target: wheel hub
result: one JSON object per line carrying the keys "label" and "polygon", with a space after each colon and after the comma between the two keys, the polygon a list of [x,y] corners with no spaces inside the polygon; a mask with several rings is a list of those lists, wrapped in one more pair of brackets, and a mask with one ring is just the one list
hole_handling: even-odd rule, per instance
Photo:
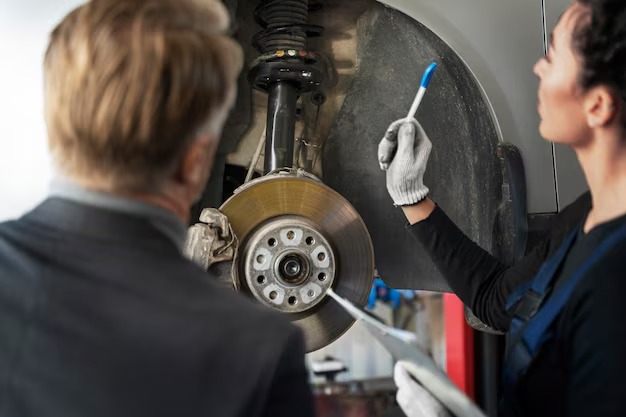
{"label": "wheel hub", "polygon": [[313,227],[304,219],[291,216],[287,216],[271,220],[256,231],[250,239],[246,248],[245,277],[249,289],[253,296],[262,303],[282,312],[295,313],[308,310],[324,299],[327,289],[333,285],[335,274],[335,257],[329,242]]}
{"label": "wheel hub", "polygon": [[240,188],[219,210],[228,218],[239,244],[231,272],[236,286],[261,303],[288,316],[292,322],[303,330],[308,351],[316,350],[334,341],[351,326],[354,320],[341,306],[326,297],[327,290],[332,287],[335,292],[362,307],[367,301],[373,281],[374,259],[371,239],[362,219],[346,199],[318,180],[290,172],[268,175],[253,181]]}

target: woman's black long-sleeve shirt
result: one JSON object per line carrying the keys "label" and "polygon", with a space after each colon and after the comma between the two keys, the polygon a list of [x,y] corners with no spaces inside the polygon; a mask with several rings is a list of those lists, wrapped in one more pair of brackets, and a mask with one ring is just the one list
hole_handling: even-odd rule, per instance
{"label": "woman's black long-sleeve shirt", "polygon": [[[593,267],[580,282],[554,325],[554,337],[544,346],[515,391],[512,406],[503,411],[508,416],[566,416],[570,417],[595,416],[601,417],[626,416],[626,242],[622,242]],[[428,218],[409,227],[411,233],[430,255],[450,287],[459,297],[482,321],[494,328],[507,331],[511,318],[504,307],[510,293],[520,285],[533,279],[543,262],[552,256],[573,229],[581,226],[591,207],[590,197],[587,193],[554,217],[549,235],[530,254],[511,266],[504,265],[465,236],[438,206]],[[598,226],[586,234],[580,232],[557,275],[555,287],[559,287],[612,231],[626,223],[626,215]]]}

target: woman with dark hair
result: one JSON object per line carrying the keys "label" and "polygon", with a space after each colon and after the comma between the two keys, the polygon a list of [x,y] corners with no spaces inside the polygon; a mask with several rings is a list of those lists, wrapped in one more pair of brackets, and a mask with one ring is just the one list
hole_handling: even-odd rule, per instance
{"label": "woman with dark hair", "polygon": [[[483,322],[510,335],[504,365],[500,416],[626,416],[626,256],[626,86],[626,2],[622,0],[579,0],[573,2],[560,19],[550,39],[549,51],[533,68],[540,81],[538,94],[541,134],[546,140],[571,146],[576,153],[591,190],[555,217],[554,228],[547,239],[532,253],[513,266],[503,265],[468,239],[427,196],[428,190],[422,180],[431,146],[429,139],[417,122],[392,124],[379,147],[379,162],[386,172],[388,190],[396,205],[401,207],[410,223],[409,230],[428,252],[452,289]],[[408,376],[406,367],[400,363],[395,367],[399,402],[409,417],[437,415],[424,407],[425,390]]]}

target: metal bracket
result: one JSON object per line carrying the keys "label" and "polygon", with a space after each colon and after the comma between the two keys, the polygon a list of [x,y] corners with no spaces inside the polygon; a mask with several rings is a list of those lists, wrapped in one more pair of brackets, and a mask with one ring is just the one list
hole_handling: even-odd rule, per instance
{"label": "metal bracket", "polygon": [[189,228],[185,245],[184,252],[185,256],[206,270],[216,263],[230,261],[234,259],[238,242],[227,217],[218,210],[213,208],[205,208],[200,215],[200,223],[197,223]]}

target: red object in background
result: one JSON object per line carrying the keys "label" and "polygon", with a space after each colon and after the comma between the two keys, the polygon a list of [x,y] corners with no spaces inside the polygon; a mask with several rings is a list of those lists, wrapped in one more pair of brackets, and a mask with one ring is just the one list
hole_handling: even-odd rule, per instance
{"label": "red object in background", "polygon": [[446,367],[447,373],[451,380],[464,392],[471,398],[475,399],[474,380],[475,382],[474,367],[474,350],[473,329],[466,323],[464,311],[464,305],[456,295],[449,293],[443,295],[446,346]]}

